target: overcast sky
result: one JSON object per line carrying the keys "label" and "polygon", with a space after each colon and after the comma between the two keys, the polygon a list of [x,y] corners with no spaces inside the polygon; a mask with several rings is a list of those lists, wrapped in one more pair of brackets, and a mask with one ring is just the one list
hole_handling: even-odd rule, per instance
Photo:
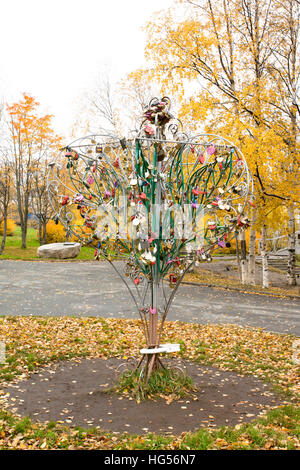
{"label": "overcast sky", "polygon": [[154,12],[167,8],[173,4],[175,0],[19,0],[0,0],[0,42],[1,46],[0,63],[0,94],[5,101],[19,100],[23,91],[30,93],[39,100],[44,110],[55,115],[55,127],[57,132],[66,134],[73,120],[76,101],[83,91],[94,84],[98,72],[108,64],[117,79],[129,72],[145,64],[144,57],[145,34],[142,28]]}

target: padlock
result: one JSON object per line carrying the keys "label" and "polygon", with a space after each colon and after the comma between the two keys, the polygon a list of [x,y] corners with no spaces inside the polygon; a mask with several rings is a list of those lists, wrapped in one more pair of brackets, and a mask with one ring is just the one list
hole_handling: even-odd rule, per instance
{"label": "padlock", "polygon": [[125,150],[127,146],[126,140],[127,139],[124,138],[120,139],[120,143],[123,150]]}
{"label": "padlock", "polygon": [[175,274],[174,273],[170,273],[169,278],[170,287],[174,287],[175,286],[177,282],[177,278]]}
{"label": "padlock", "polygon": [[199,163],[203,164],[205,162],[205,158],[201,152],[198,159],[199,161]]}

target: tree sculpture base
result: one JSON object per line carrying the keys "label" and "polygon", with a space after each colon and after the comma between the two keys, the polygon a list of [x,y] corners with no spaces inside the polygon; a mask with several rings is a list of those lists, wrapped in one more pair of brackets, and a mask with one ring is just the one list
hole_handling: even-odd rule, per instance
{"label": "tree sculpture base", "polygon": [[[165,370],[165,367],[160,359],[159,354],[160,353],[154,353],[156,354],[152,354],[144,355],[142,358],[140,362],[141,371],[140,378],[140,383],[144,377],[145,379],[145,385],[147,385],[151,376],[152,372],[154,372],[160,369],[160,368],[164,368]],[[145,359],[145,363],[143,367],[142,368],[142,364],[144,361]]]}
{"label": "tree sculpture base", "polygon": [[[145,385],[147,385],[152,372],[159,370],[161,368],[165,369],[166,368],[160,358],[160,354],[163,353],[177,352],[181,349],[179,344],[174,344],[166,343],[168,344],[163,344],[158,347],[154,347],[140,350],[142,357],[136,369],[136,370],[141,369],[140,379],[145,378]],[[145,361],[145,364],[142,363]]]}
{"label": "tree sculpture base", "polygon": [[[116,386],[113,388],[119,393],[124,393],[139,401],[153,397],[169,396],[171,399],[178,398],[195,391],[193,381],[186,372],[186,366],[184,366],[181,359],[165,360],[164,362],[160,352],[143,354],[137,363],[136,358],[128,358],[126,362],[121,364],[117,367],[116,371],[119,376]],[[154,350],[159,348],[152,348]]]}

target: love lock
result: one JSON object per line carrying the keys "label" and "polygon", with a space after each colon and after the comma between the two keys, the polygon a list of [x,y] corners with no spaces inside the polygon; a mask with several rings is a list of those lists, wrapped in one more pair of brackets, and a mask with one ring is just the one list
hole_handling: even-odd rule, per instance
{"label": "love lock", "polygon": [[171,288],[175,287],[176,284],[178,279],[177,280],[177,276],[173,273],[172,272],[169,276],[169,283]]}

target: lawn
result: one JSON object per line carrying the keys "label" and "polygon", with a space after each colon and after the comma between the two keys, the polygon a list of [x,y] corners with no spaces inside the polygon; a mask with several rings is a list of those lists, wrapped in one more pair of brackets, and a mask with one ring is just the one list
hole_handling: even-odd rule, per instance
{"label": "lawn", "polygon": [[[31,228],[28,229],[27,240],[27,248],[22,250],[21,245],[21,228],[17,227],[13,235],[7,237],[5,249],[0,259],[23,260],[38,260],[42,259],[37,255],[37,250],[39,246],[39,242],[37,236],[37,232],[35,229]],[[82,247],[79,255],[75,260],[92,260],[94,256],[94,250],[89,247]]]}

